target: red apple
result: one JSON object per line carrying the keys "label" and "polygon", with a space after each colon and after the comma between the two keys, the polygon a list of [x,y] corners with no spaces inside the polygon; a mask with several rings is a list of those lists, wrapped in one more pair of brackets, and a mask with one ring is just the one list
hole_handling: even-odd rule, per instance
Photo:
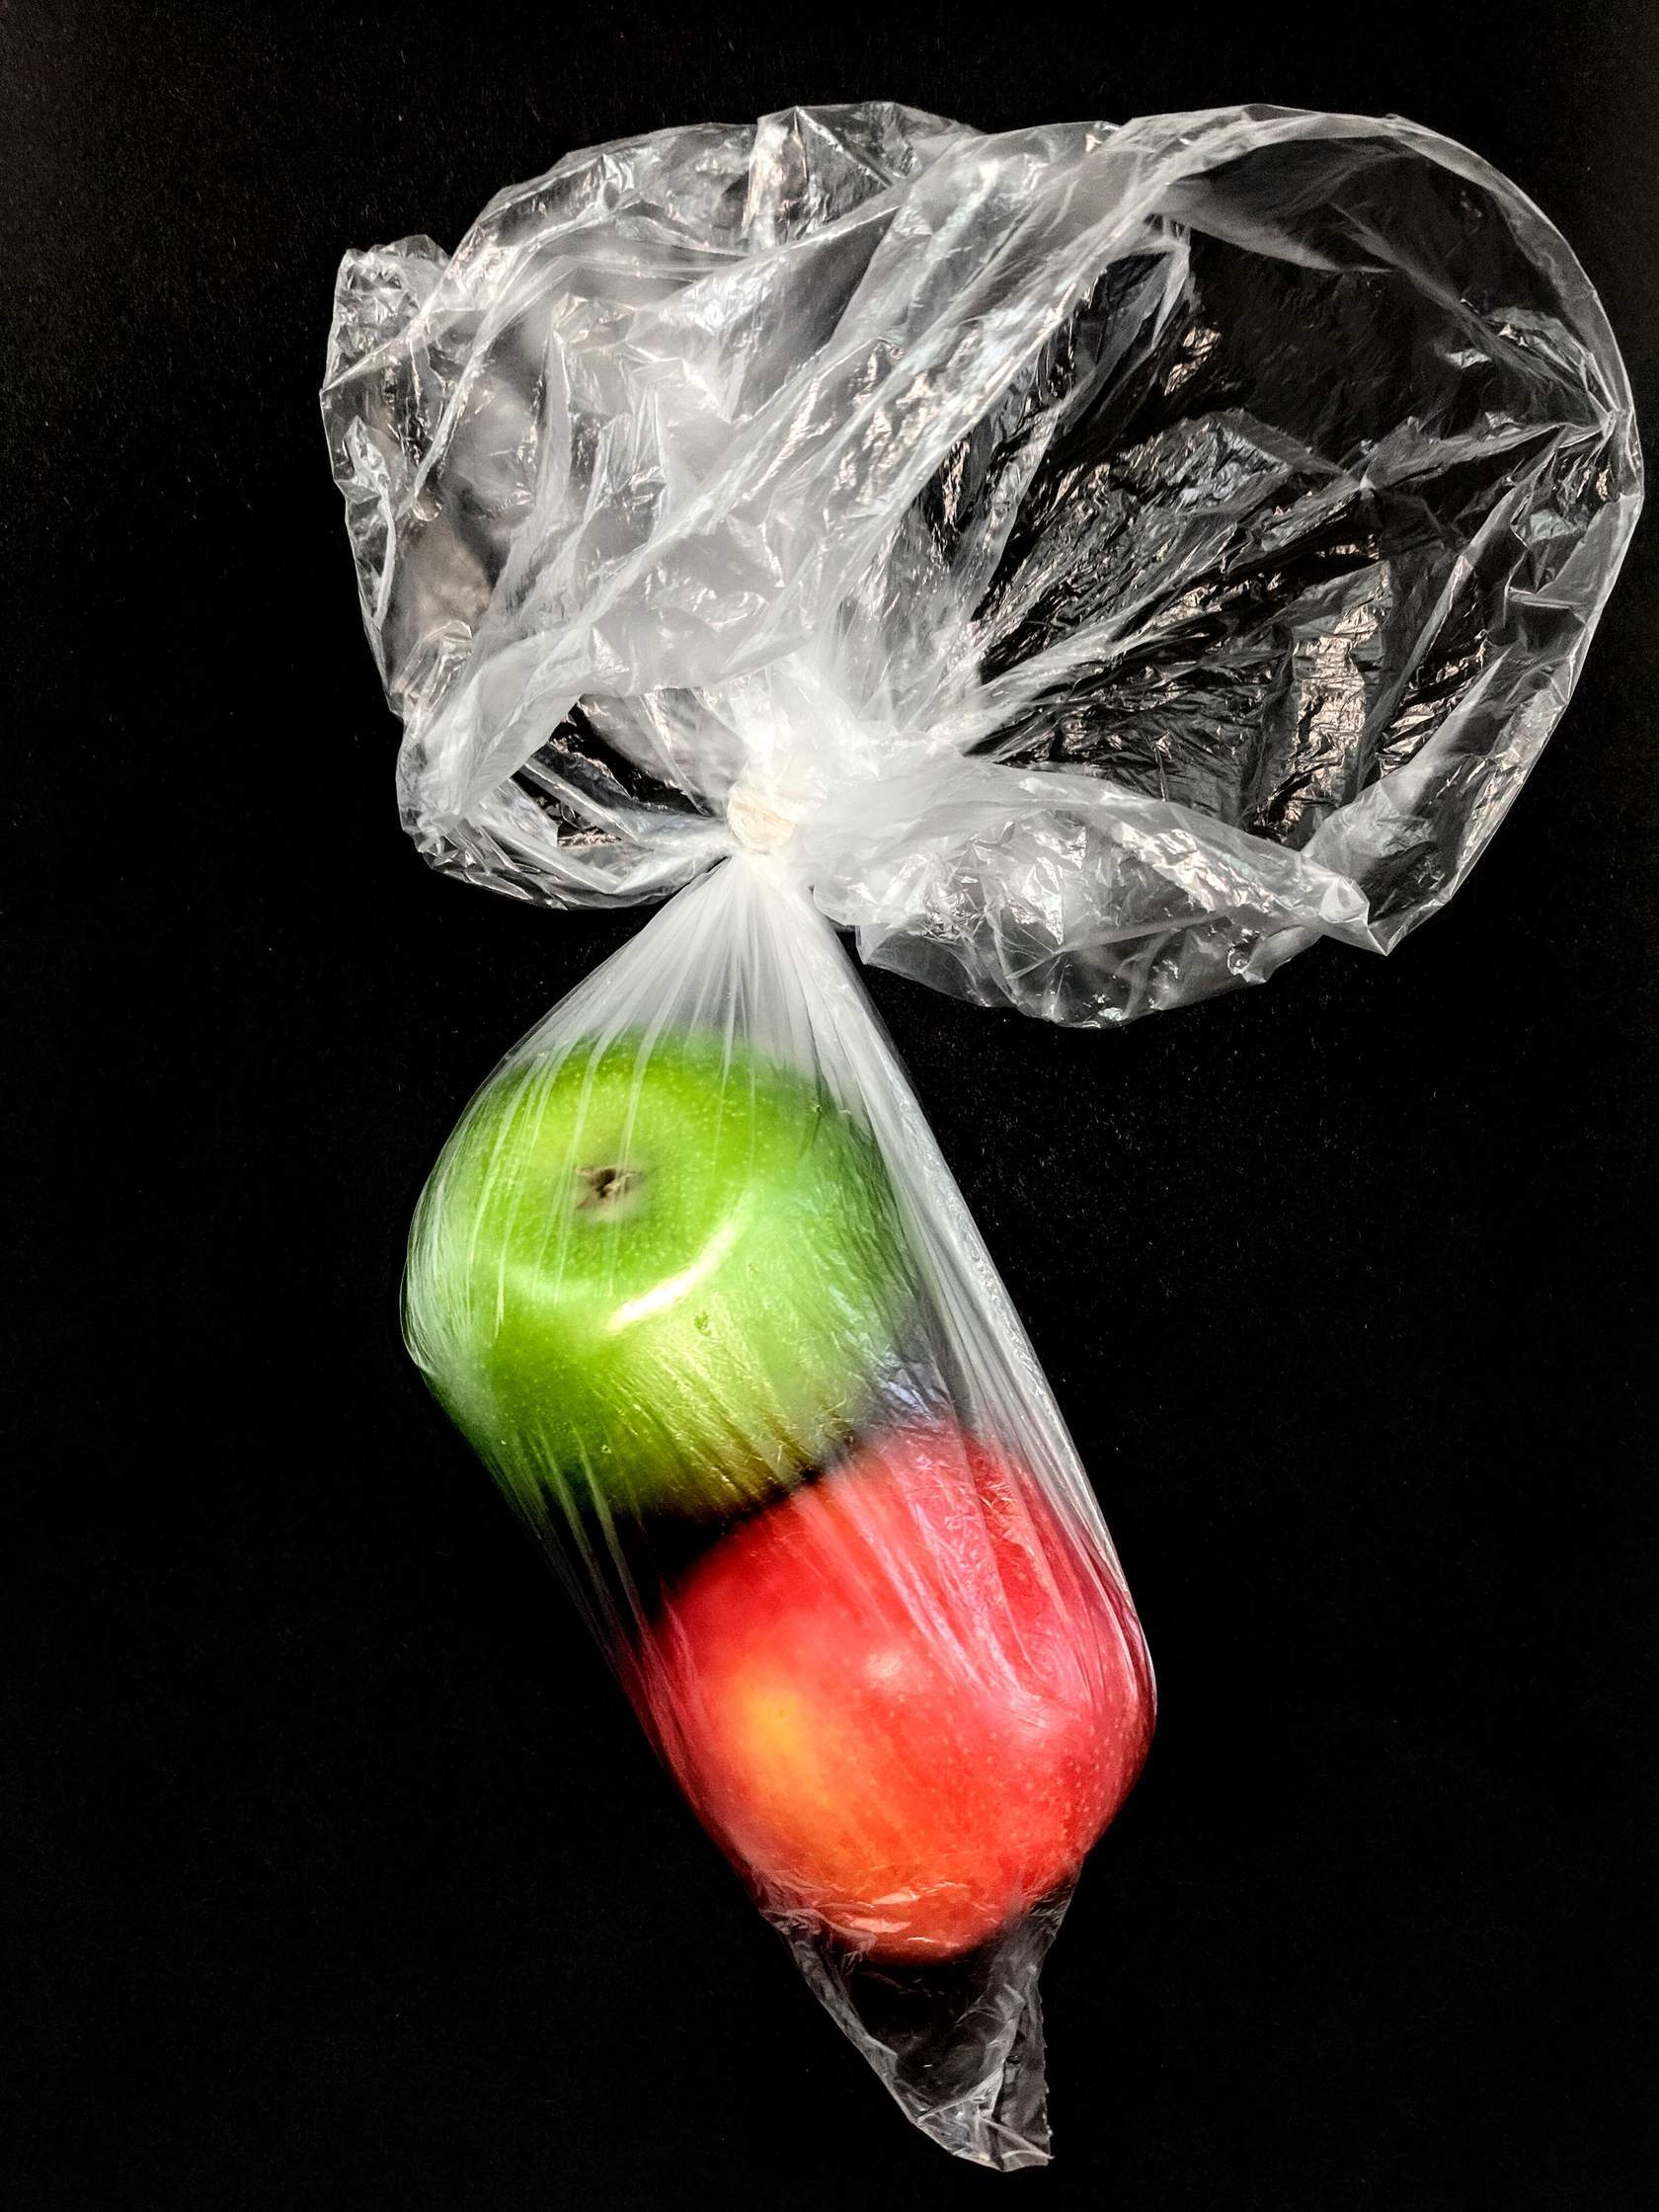
{"label": "red apple", "polygon": [[722,1540],[672,1595],[643,1651],[636,1689],[647,1719],[697,1813],[773,1909],[810,1915],[857,1949],[894,1962],[948,1958],[981,1943],[1068,1877],[1124,1800],[1146,1757],[1154,1712],[1150,1673],[1135,1613],[1103,1561],[1014,1462],[956,1430],[941,1427],[898,1433],[815,1484],[771,1506]]}

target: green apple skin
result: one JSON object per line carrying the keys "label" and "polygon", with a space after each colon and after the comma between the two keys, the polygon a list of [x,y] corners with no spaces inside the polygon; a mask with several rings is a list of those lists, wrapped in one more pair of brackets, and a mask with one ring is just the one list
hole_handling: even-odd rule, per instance
{"label": "green apple skin", "polygon": [[721,1513],[789,1483],[849,1433],[905,1316],[907,1268],[891,1184],[870,1134],[813,1077],[705,1032],[623,1036],[510,1068],[475,1099],[444,1150],[417,1212],[405,1285],[406,1335],[439,1399],[515,1499],[533,1514],[552,1499],[569,1511]]}

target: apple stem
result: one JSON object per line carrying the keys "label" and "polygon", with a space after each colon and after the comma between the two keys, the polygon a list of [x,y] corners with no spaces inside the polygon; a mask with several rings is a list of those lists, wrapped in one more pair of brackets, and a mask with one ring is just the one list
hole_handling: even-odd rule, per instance
{"label": "apple stem", "polygon": [[582,1167],[576,1170],[578,1182],[585,1194],[578,1200],[578,1210],[603,1215],[613,1215],[620,1212],[643,1178],[643,1170],[629,1166],[606,1164]]}

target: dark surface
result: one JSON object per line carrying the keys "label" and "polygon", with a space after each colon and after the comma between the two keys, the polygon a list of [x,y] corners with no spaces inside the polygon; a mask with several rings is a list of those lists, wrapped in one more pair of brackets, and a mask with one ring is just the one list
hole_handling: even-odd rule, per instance
{"label": "dark surface", "polygon": [[1237,13],[1224,34],[1173,8],[1005,27],[838,32],[821,10],[717,17],[603,7],[517,16],[25,4],[0,17],[6,412],[5,1025],[19,1124],[7,1156],[25,1331],[7,1394],[27,1423],[11,1463],[6,1743],[25,1960],[0,2035],[27,2078],[4,2157],[8,2205],[404,2206],[956,2204],[999,2190],[1115,2207],[1624,2207],[1651,2182],[1652,1963],[1634,1934],[1652,1877],[1654,1641],[1650,1247],[1654,908],[1653,530],[1640,533],[1564,727],[1463,895],[1387,963],[1321,947],[1263,989],[1101,1036],[984,1014],[877,974],[870,985],[1033,1335],[1113,1521],[1160,1669],[1162,1727],[1146,1781],[1093,1862],[1045,1977],[1058,2165],[1019,2182],[957,2168],[904,2125],[675,1800],[552,1581],[403,1359],[393,1296],[408,1210],[460,1102],[505,1046],[637,924],[627,917],[546,916],[430,876],[396,828],[390,724],[363,640],[314,404],[341,248],[423,228],[451,243],[492,191],[577,146],[669,120],[887,93],[989,125],[1243,99],[1407,113],[1472,144],[1541,202],[1600,283],[1643,405],[1659,376],[1659,19],[1648,6]]}

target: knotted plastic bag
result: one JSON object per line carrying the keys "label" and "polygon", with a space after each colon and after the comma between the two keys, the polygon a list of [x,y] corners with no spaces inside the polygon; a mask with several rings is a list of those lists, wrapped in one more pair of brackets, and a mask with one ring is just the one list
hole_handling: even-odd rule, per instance
{"label": "knotted plastic bag", "polygon": [[1320,935],[1384,952],[1461,884],[1557,721],[1636,517],[1641,478],[1627,381],[1599,302],[1564,242],[1516,189],[1464,150],[1408,123],[1252,108],[983,136],[946,120],[880,103],[677,130],[581,153],[492,202],[451,259],[424,237],[345,259],[322,402],[371,643],[404,732],[403,821],[433,864],[540,905],[670,903],[514,1050],[467,1110],[420,1204],[405,1286],[408,1342],[436,1393],[562,1565],[670,1768],[834,2014],[920,2127],[957,2154],[1004,2169],[1047,2157],[1037,1972],[1081,1861],[1135,1781],[1152,1727],[1150,1667],[1107,1530],[1029,1344],[840,944],[970,999],[1098,1025],[1263,978]]}

